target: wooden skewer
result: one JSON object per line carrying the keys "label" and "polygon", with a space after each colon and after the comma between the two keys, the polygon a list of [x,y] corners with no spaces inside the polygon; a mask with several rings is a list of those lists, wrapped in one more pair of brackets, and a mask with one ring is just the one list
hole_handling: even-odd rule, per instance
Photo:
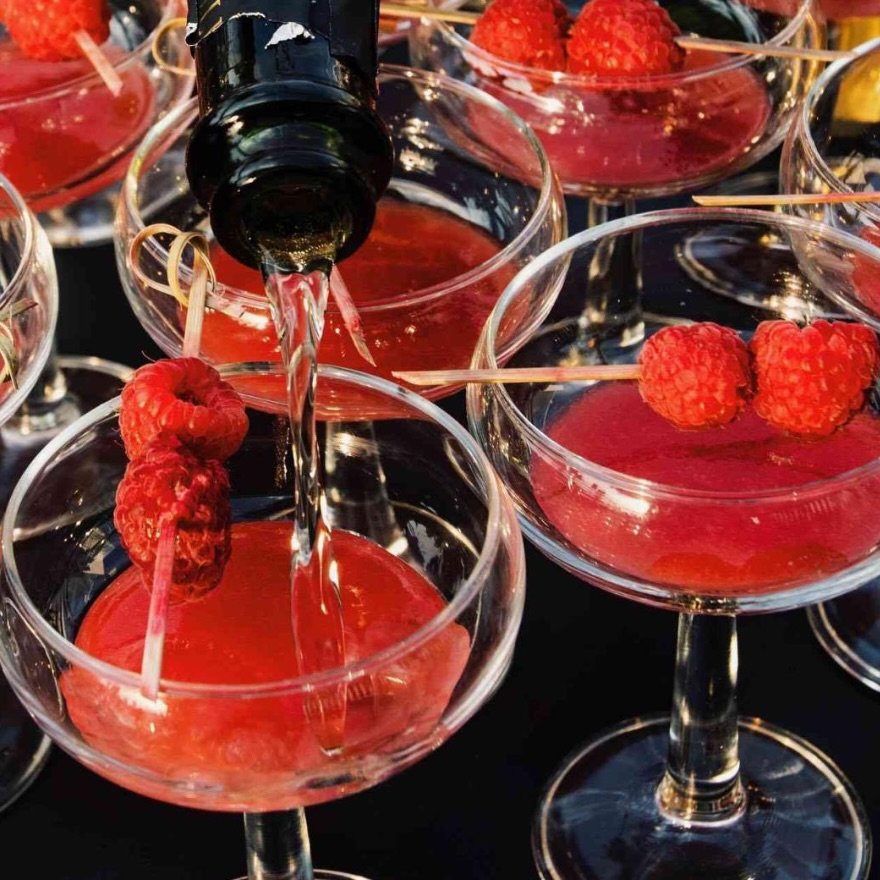
{"label": "wooden skewer", "polygon": [[[773,45],[769,44],[721,40],[684,35],[675,38],[675,42],[682,48],[707,50],[724,54],[738,54],[822,61],[834,61],[856,57],[854,52]],[[474,25],[480,17],[480,13],[457,10],[451,11],[425,6],[382,2],[380,9],[381,14],[390,17],[413,18],[424,18],[456,24]]]}
{"label": "wooden skewer", "polygon": [[91,35],[83,30],[74,33],[74,38],[83,54],[92,65],[96,72],[101,78],[111,93],[115,96],[119,95],[123,87],[123,82],[118,73]]}
{"label": "wooden skewer", "polygon": [[380,8],[380,14],[387,17],[406,18],[424,18],[456,24],[474,25],[480,17],[480,13],[455,10],[445,10],[438,8],[419,5],[409,5],[402,3],[388,3],[382,2]]}
{"label": "wooden skewer", "polygon": [[779,46],[770,44],[729,41],[683,35],[675,38],[676,44],[685,49],[701,49],[726,54],[737,54],[811,60],[830,62],[841,60],[851,60],[857,56],[851,51],[817,49],[803,47]]}
{"label": "wooden skewer", "polygon": [[629,380],[638,380],[641,375],[641,367],[636,364],[622,364],[620,365],[596,365],[576,367],[478,369],[419,371],[394,371],[391,375],[412,385],[421,386],[449,385],[467,383],[490,384],[503,384],[526,383]]}
{"label": "wooden skewer", "polygon": [[801,205],[851,203],[867,203],[880,201],[880,191],[872,192],[779,194],[745,195],[692,195],[693,201],[700,206],[713,207],[764,207],[784,205]]}

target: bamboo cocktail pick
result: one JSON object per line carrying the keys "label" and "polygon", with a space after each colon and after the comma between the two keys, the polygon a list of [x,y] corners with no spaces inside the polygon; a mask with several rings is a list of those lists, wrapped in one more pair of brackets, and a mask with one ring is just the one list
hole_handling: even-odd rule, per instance
{"label": "bamboo cocktail pick", "polygon": [[641,376],[641,366],[637,364],[623,364],[619,365],[594,365],[574,367],[476,369],[421,371],[395,371],[391,374],[396,378],[417,386],[455,385],[464,383],[493,384],[612,381],[617,380],[638,380]]}
{"label": "bamboo cocktail pick", "polygon": [[[701,49],[726,54],[738,54],[790,58],[828,62],[855,58],[855,53],[848,51],[829,50],[721,40],[692,36],[682,35],[674,39],[680,47],[687,49]],[[479,13],[456,10],[445,10],[434,7],[382,2],[379,14],[389,17],[410,18],[423,18],[455,24],[474,25],[480,17]]]}
{"label": "bamboo cocktail pick", "polygon": [[706,207],[766,207],[796,205],[859,203],[870,203],[880,201],[880,192],[871,192],[778,194],[732,195],[695,195],[691,197],[696,204]]}
{"label": "bamboo cocktail pick", "polygon": [[89,33],[84,30],[74,33],[74,38],[83,54],[103,81],[109,90],[114,96],[118,96],[123,86],[122,80],[115,68]]}

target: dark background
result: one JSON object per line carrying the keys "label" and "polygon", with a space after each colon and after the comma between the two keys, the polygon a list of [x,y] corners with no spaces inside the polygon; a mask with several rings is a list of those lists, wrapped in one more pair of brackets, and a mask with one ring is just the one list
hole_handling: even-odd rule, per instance
{"label": "dark background", "polygon": [[[413,768],[369,791],[308,810],[315,866],[365,875],[372,880],[525,880],[536,877],[530,849],[531,822],[543,787],[567,753],[605,727],[631,717],[667,710],[671,696],[676,617],[606,594],[572,578],[529,547],[526,610],[513,667],[496,697],[442,748]],[[241,816],[198,812],[148,800],[108,783],[56,750],[34,785],[0,817],[0,876],[63,880],[230,880],[246,872]],[[875,829],[880,829],[880,697],[840,671],[814,640],[803,611],[743,619],[740,626],[740,706],[743,714],[759,716],[807,738],[837,762],[861,794]],[[61,294],[59,345],[61,353],[98,355],[136,366],[159,353],[136,322],[121,291],[111,246],[57,252]],[[582,212],[572,205],[572,231],[583,223]],[[459,416],[463,408],[459,395],[446,405]],[[762,165],[773,168],[775,156]]]}

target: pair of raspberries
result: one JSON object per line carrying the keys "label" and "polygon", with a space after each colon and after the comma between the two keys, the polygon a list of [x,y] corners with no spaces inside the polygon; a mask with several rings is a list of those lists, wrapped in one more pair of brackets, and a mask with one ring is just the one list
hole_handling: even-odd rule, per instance
{"label": "pair of raspberries", "polygon": [[684,66],[685,51],[673,41],[681,32],[668,13],[653,0],[591,0],[583,8],[576,20],[572,21],[565,5],[559,0],[494,0],[476,24],[470,36],[471,41],[497,57],[536,69],[602,77],[671,74]]}
{"label": "pair of raspberries", "polygon": [[682,429],[719,426],[735,419],[751,401],[757,414],[779,429],[807,436],[827,436],[864,406],[866,392],[873,384],[880,365],[880,353],[874,331],[862,324],[819,320],[802,328],[791,321],[762,321],[748,344],[732,329],[708,323],[663,328],[646,342],[640,357],[641,370],[640,391],[645,402],[661,415]]}

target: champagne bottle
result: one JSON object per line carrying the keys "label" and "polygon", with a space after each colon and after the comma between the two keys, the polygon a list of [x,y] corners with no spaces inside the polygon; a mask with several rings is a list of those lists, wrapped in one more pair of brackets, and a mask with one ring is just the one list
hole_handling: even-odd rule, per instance
{"label": "champagne bottle", "polygon": [[189,0],[187,39],[194,51],[200,114],[187,151],[186,164],[190,188],[209,215],[216,241],[239,261],[252,266],[272,264],[277,269],[301,272],[348,256],[365,240],[373,223],[376,203],[390,179],[393,157],[389,134],[375,111],[379,0]]}

